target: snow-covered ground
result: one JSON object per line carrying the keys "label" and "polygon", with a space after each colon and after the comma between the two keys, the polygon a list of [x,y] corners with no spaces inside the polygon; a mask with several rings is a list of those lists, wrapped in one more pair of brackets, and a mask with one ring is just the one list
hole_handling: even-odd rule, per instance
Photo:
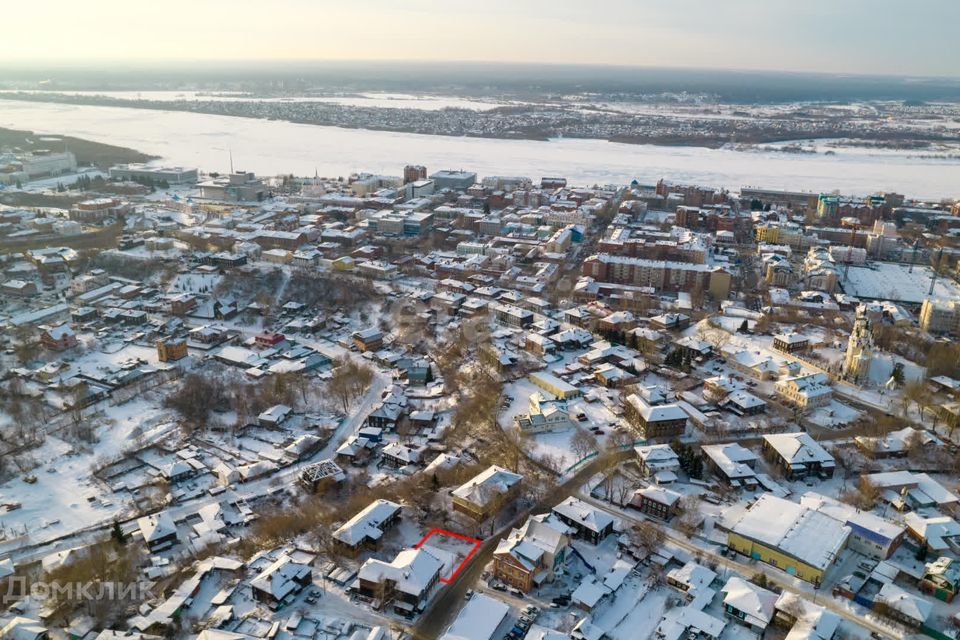
{"label": "snow-covered ground", "polygon": [[851,266],[847,272],[847,277],[841,284],[845,293],[864,299],[881,299],[919,304],[927,297],[946,300],[960,298],[960,288],[947,277],[937,277],[932,294],[928,294],[934,273],[930,267],[923,265],[912,265],[876,262],[863,266]]}

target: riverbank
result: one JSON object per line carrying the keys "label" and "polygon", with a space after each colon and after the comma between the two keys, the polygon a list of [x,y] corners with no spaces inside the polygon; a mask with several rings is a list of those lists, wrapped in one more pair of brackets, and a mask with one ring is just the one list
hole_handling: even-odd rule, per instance
{"label": "riverbank", "polygon": [[93,165],[103,169],[122,163],[147,162],[158,158],[133,149],[66,135],[48,134],[38,134],[33,131],[4,128],[0,127],[0,148],[13,147],[27,151],[48,150],[58,152],[68,150],[74,153],[79,165]]}
{"label": "riverbank", "polygon": [[880,191],[895,191],[915,198],[934,199],[957,196],[960,182],[960,161],[916,157],[916,153],[836,148],[836,155],[810,154],[613,143],[600,140],[565,138],[546,141],[492,139],[428,135],[322,126],[186,112],[0,100],[0,127],[49,132],[132,149],[161,158],[164,163],[196,167],[209,171],[229,171],[231,156],[235,167],[263,175],[344,176],[358,171],[398,176],[405,163],[425,164],[429,171],[464,168],[481,175],[565,176],[571,185],[628,184],[635,179],[642,184],[655,184],[661,177],[676,183],[699,184],[737,190],[747,185],[786,190],[867,195]]}
{"label": "riverbank", "polygon": [[129,97],[91,93],[25,92],[2,92],[3,99],[25,102],[183,112],[280,121],[299,124],[413,134],[491,139],[541,141],[562,137],[642,145],[699,147],[717,149],[730,144],[774,144],[799,139],[815,140],[838,139],[856,140],[873,147],[893,149],[959,141],[953,131],[932,127],[894,126],[885,118],[851,120],[847,117],[789,111],[775,115],[759,109],[745,117],[729,117],[712,113],[651,108],[637,112],[603,104],[587,104],[558,101],[495,105],[487,110],[453,105],[437,109],[416,107],[418,100],[406,100],[401,108],[321,100],[309,96],[274,99],[164,96],[161,100],[137,94]]}

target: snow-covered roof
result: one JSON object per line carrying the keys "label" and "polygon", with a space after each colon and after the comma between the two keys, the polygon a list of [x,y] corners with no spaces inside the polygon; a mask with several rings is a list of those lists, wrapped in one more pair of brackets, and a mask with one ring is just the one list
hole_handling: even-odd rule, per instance
{"label": "snow-covered roof", "polygon": [[576,522],[585,528],[598,533],[614,523],[614,517],[604,511],[599,510],[574,497],[571,496],[551,509],[554,513]]}
{"label": "snow-covered roof", "polygon": [[721,590],[724,594],[723,605],[731,607],[745,614],[747,620],[751,625],[764,629],[772,620],[775,613],[775,605],[778,598],[778,594],[748,582],[739,576],[731,576]]}
{"label": "snow-covered roof", "polygon": [[710,569],[693,561],[689,561],[685,565],[670,570],[667,574],[667,578],[672,581],[687,586],[688,588],[703,587],[707,587],[717,578],[717,574]]}
{"label": "snow-covered roof", "polygon": [[496,554],[511,554],[515,560],[531,571],[537,567],[541,558],[546,554],[556,555],[567,542],[566,533],[567,527],[562,523],[553,521],[554,516],[531,516],[519,529],[514,529],[497,545]]}
{"label": "snow-covered roof", "polygon": [[840,616],[808,600],[788,591],[784,591],[778,598],[775,607],[778,611],[792,611],[797,618],[784,640],[832,640],[841,621]]}
{"label": "snow-covered roof", "polygon": [[680,640],[688,630],[699,632],[695,636],[703,635],[715,639],[719,637],[726,625],[725,621],[692,606],[685,606],[667,611],[660,622],[655,631],[655,637],[662,640]]}
{"label": "snow-covered roof", "polygon": [[893,523],[868,511],[861,510],[842,502],[815,492],[810,491],[803,494],[800,499],[800,504],[806,508],[813,509],[828,516],[841,523],[850,526],[853,530],[881,537],[888,541],[896,540],[904,531],[905,527]]}
{"label": "snow-covered roof", "polygon": [[397,515],[401,509],[400,505],[384,499],[378,499],[362,510],[331,534],[335,539],[349,546],[353,547],[367,539],[372,540],[379,540],[383,534],[382,526],[386,522]]}
{"label": "snow-covered roof", "polygon": [[630,394],[625,401],[632,405],[639,415],[647,422],[657,422],[679,420],[683,420],[687,419],[687,413],[678,405],[674,403],[657,405],[650,405],[646,400],[635,394]]}
{"label": "snow-covered roof", "polygon": [[0,562],[0,580],[14,574],[15,570],[13,562],[9,559],[2,559]]}
{"label": "snow-covered roof", "polygon": [[250,583],[252,588],[269,594],[278,601],[283,599],[300,588],[300,584],[311,572],[310,566],[294,561],[289,555],[282,555],[267,567],[256,577]]}
{"label": "snow-covered roof", "polygon": [[683,494],[660,487],[652,486],[648,486],[636,491],[634,495],[643,497],[649,499],[658,503],[672,506],[677,503],[683,498]]}
{"label": "snow-covered roof", "polygon": [[581,604],[590,610],[594,607],[612,590],[592,576],[587,576],[580,584],[576,590],[571,594],[571,598],[574,603]]}
{"label": "snow-covered roof", "polygon": [[724,399],[720,404],[733,404],[743,409],[749,409],[766,406],[766,402],[760,398],[744,390],[735,390]]}
{"label": "snow-covered roof", "polygon": [[510,608],[506,603],[481,593],[477,593],[469,600],[445,634],[441,636],[441,640],[490,640],[497,628],[505,619]]}
{"label": "snow-covered roof", "polygon": [[283,404],[279,404],[271,407],[259,414],[258,419],[264,421],[275,423],[279,423],[283,421],[292,410],[293,409]]}
{"label": "snow-covered roof", "polygon": [[884,604],[903,615],[920,623],[925,622],[933,612],[934,606],[930,601],[918,595],[913,594],[892,583],[884,583],[875,599],[876,602]]}
{"label": "snow-covered roof", "polygon": [[817,442],[807,433],[802,432],[795,433],[769,434],[763,436],[765,442],[772,448],[790,465],[804,465],[814,463],[819,463],[825,466],[833,466],[834,458]]}
{"label": "snow-covered roof", "polygon": [[896,431],[892,431],[881,437],[856,436],[855,441],[866,448],[880,453],[893,454],[906,453],[911,445],[915,442],[923,446],[934,444],[942,444],[941,440],[927,431],[914,429],[913,427],[908,426]]}
{"label": "snow-covered roof", "polygon": [[383,448],[381,452],[383,456],[392,458],[403,462],[407,464],[414,464],[419,462],[421,458],[421,450],[401,443],[394,442],[387,445]]}
{"label": "snow-covered roof", "polygon": [[424,473],[433,473],[439,470],[443,470],[451,468],[457,465],[461,461],[459,457],[448,453],[440,453],[424,468]]}
{"label": "snow-covered roof", "polygon": [[639,446],[635,447],[635,451],[638,457],[649,467],[664,468],[679,465],[679,459],[675,451],[667,444],[657,444],[653,445]]}
{"label": "snow-covered roof", "polygon": [[726,524],[734,533],[780,551],[810,566],[823,570],[829,567],[844,546],[851,531],[849,527],[826,515],[770,494],[762,494],[749,508],[732,516],[735,521]]}
{"label": "snow-covered roof", "polygon": [[149,543],[153,541],[160,540],[170,535],[176,535],[176,528],[173,519],[168,512],[162,511],[158,513],[139,518],[137,521],[140,531],[145,541]]}
{"label": "snow-covered roof", "polygon": [[809,337],[795,332],[788,333],[782,333],[774,336],[774,340],[788,344],[788,345],[804,343],[809,341]]}
{"label": "snow-covered roof", "polygon": [[958,497],[926,473],[915,473],[908,471],[891,471],[871,474],[864,476],[865,480],[875,487],[882,490],[890,488],[896,491],[906,488],[914,492],[918,491],[932,502],[938,505],[952,504],[960,501]]}
{"label": "snow-covered roof", "polygon": [[379,583],[386,579],[393,581],[397,590],[418,597],[424,595],[424,591],[430,586],[443,567],[443,562],[432,554],[426,547],[404,549],[399,552],[392,562],[387,562],[377,559],[370,559],[363,564],[359,572],[359,577],[363,580],[375,583]]}
{"label": "snow-covered roof", "polygon": [[61,340],[68,337],[74,336],[75,334],[73,330],[69,324],[65,323],[47,329],[46,333],[54,340]]}
{"label": "snow-covered roof", "polygon": [[452,495],[477,505],[485,505],[495,497],[505,493],[522,480],[522,476],[497,466],[493,465],[453,491]]}
{"label": "snow-covered roof", "polygon": [[47,637],[48,629],[42,625],[39,621],[20,616],[16,616],[9,621],[4,627],[0,628],[0,637],[7,638],[11,640],[36,640],[40,638]]}
{"label": "snow-covered roof", "polygon": [[960,525],[952,518],[948,516],[941,516],[925,517],[911,510],[903,519],[910,530],[923,539],[929,547],[936,551],[943,551],[952,550],[947,540],[960,538]]}

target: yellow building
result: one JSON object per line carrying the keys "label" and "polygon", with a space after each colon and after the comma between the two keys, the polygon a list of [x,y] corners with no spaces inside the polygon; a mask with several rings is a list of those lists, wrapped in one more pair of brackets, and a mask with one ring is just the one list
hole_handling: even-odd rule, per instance
{"label": "yellow building", "polygon": [[188,355],[187,343],[185,339],[172,339],[158,340],[156,344],[159,362],[166,362],[180,360]]}
{"label": "yellow building", "polygon": [[543,372],[536,372],[529,375],[530,381],[554,396],[559,399],[565,399],[580,396],[580,389],[549,373]]}
{"label": "yellow building", "polygon": [[755,235],[758,243],[778,244],[780,227],[776,226],[759,225],[755,227]]}
{"label": "yellow building", "polygon": [[352,271],[356,265],[355,260],[350,256],[344,256],[332,261],[331,266],[334,271]]}
{"label": "yellow building", "polygon": [[770,494],[763,494],[746,510],[733,515],[731,519],[720,522],[728,533],[728,547],[742,554],[783,570],[788,574],[817,585],[821,583],[824,575],[845,547],[851,531],[849,527],[826,515]]}
{"label": "yellow building", "polygon": [[732,284],[732,277],[730,273],[720,267],[711,272],[709,282],[709,291],[714,300],[725,300],[729,295]]}

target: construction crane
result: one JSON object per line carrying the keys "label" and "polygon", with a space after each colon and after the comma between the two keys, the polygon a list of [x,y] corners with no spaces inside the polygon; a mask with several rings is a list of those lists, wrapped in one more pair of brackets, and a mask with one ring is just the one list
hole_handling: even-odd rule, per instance
{"label": "construction crane", "polygon": [[846,263],[844,267],[843,278],[844,283],[848,282],[848,273],[853,257],[853,251],[858,229],[856,225],[853,228],[849,246],[847,252]]}
{"label": "construction crane", "polygon": [[911,255],[910,264],[908,271],[909,274],[912,274],[913,267],[915,263],[915,260],[918,249],[919,242],[919,238],[917,238],[914,243]]}
{"label": "construction crane", "polygon": [[934,288],[938,275],[938,271],[940,264],[942,260],[943,250],[942,245],[939,249],[937,259],[933,266],[932,272],[933,271],[931,279],[930,286],[927,295],[929,298],[932,295]]}

